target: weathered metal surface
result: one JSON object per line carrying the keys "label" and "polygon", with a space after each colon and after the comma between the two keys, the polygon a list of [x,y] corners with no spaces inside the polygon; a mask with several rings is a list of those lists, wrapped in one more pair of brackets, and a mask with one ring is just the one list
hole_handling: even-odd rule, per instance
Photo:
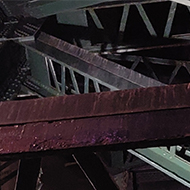
{"label": "weathered metal surface", "polygon": [[[128,43],[131,45],[125,46],[127,47],[122,46],[115,50],[118,53],[137,52],[135,53],[138,54],[138,51],[146,51],[155,50],[164,49],[169,50],[169,48],[175,48],[177,49],[179,47],[186,47],[188,49],[190,44],[189,41],[181,39],[177,39],[159,38],[149,38],[151,42],[151,43],[148,41],[138,40],[134,43],[135,42]],[[171,56],[170,54],[171,58],[173,58],[172,55]]]}
{"label": "weathered metal surface", "polygon": [[[25,3],[25,11],[29,13],[32,16],[38,18],[40,18],[48,16],[57,14],[63,12],[73,10],[81,9],[87,7],[93,6],[95,8],[101,8],[117,6],[121,6],[125,4],[130,4],[145,3],[149,3],[156,2],[156,0],[128,0],[122,1],[116,0],[118,1],[108,0],[104,1],[104,0],[82,1],[77,0],[73,1],[57,0],[55,1],[29,1]],[[159,0],[159,2],[163,2],[167,0]]]}
{"label": "weathered metal surface", "polygon": [[86,14],[86,10],[77,10],[73,11],[64,13],[57,14],[57,20],[59,23],[70,24],[74,24],[75,26],[79,25],[77,26],[83,26],[87,27],[88,25]]}
{"label": "weathered metal surface", "polygon": [[124,149],[157,146],[185,143],[189,142],[190,132],[190,118],[186,116],[190,115],[190,109],[188,108],[181,109],[156,111],[154,111],[139,113],[118,115],[101,117],[85,118],[64,120],[52,122],[42,122],[19,125],[6,126],[0,127],[0,155],[32,152],[34,153],[51,150],[60,150],[75,151],[79,148],[88,148],[92,151],[96,151],[102,149]]}
{"label": "weathered metal surface", "polygon": [[60,150],[78,148],[93,147],[108,148],[112,145],[113,149],[115,144],[122,149],[174,144],[178,144],[187,140],[190,135],[190,119],[188,116],[190,113],[189,102],[189,84],[152,88],[125,91],[109,92],[96,94],[80,95],[64,97],[58,97],[43,99],[1,103],[0,108],[4,112],[1,112],[1,122],[0,133],[0,154],[46,151],[47,150]]}
{"label": "weathered metal surface", "polygon": [[71,119],[84,118],[106,116],[122,114],[129,114],[133,113],[153,111],[157,110],[178,109],[186,108],[190,107],[189,99],[190,97],[190,84],[182,84],[180,85],[173,85],[160,87],[144,88],[129,90],[118,91],[86,94],[57,97],[46,98],[42,99],[35,99],[22,101],[4,102],[0,102],[0,110],[4,110],[0,114],[0,125],[22,124],[35,122],[52,121]]}
{"label": "weathered metal surface", "polygon": [[162,86],[163,84],[153,79],[147,77],[143,75],[131,70],[114,63],[108,60],[104,59],[85,50],[70,44],[62,40],[47,34],[41,33],[36,42],[26,42],[21,44],[31,50],[39,53],[44,56],[45,56],[58,63],[62,64],[66,63],[67,65],[72,67],[76,70],[84,73],[88,73],[92,77],[118,88],[119,89],[126,89],[142,87],[157,86]]}
{"label": "weathered metal surface", "polygon": [[[177,146],[172,146],[169,151],[166,147],[155,148],[141,149],[134,150],[136,151],[143,157],[146,159],[147,157],[149,160],[149,162],[154,162],[154,167],[160,170],[170,176],[174,179],[180,182],[184,185],[188,187],[190,187],[189,173],[190,167],[188,160],[184,160],[184,158],[178,156],[177,150]],[[162,166],[163,169],[162,170],[158,167],[161,166]],[[167,172],[163,170],[165,169],[168,171]],[[148,164],[152,165],[151,163]]]}
{"label": "weathered metal surface", "polygon": [[[128,69],[123,66],[119,65],[107,60],[102,58],[87,51],[72,45],[68,43],[46,34],[44,34],[45,38],[40,35],[41,41],[43,40],[43,46],[37,42],[31,43],[22,43],[27,49],[28,61],[30,64],[31,71],[31,75],[28,79],[25,85],[30,87],[43,96],[57,95],[86,93],[93,92],[93,87],[96,92],[99,92],[106,89],[101,87],[104,86],[109,90],[128,89],[133,88],[144,87],[159,86],[163,84],[151,78],[147,77],[132,70]],[[38,63],[38,67],[36,67],[36,63]],[[55,43],[56,40],[57,46]]]}

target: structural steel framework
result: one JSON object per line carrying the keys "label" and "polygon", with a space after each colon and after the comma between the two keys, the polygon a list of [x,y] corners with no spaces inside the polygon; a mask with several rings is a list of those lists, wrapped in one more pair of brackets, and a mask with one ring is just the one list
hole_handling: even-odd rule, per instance
{"label": "structural steel framework", "polygon": [[[28,189],[36,189],[40,190],[42,186],[39,180],[41,155],[60,150],[73,153],[74,161],[79,165],[94,189],[105,189],[101,184],[101,179],[91,173],[87,163],[91,165],[93,160],[99,167],[99,174],[104,173],[106,184],[112,189],[118,189],[109,176],[93,151],[106,150],[122,150],[115,154],[118,160],[122,157],[125,150],[177,180],[186,186],[190,187],[189,173],[190,169],[189,156],[189,121],[188,117],[189,109],[189,88],[190,76],[189,59],[190,5],[188,0],[174,1],[161,0],[121,1],[104,1],[100,0],[84,1],[66,1],[62,0],[50,1],[4,1],[0,0],[0,56],[5,64],[1,64],[2,70],[0,81],[0,97],[2,101],[31,97],[41,97],[33,100],[1,102],[0,107],[2,111],[0,117],[1,142],[0,152],[2,160],[0,170],[1,171],[15,164],[12,171],[0,181],[0,187],[15,178],[15,190]],[[79,153],[80,149],[86,151],[85,156]],[[21,161],[8,161],[11,157]],[[34,159],[24,159],[31,155]],[[58,97],[41,98],[50,96],[62,96]],[[31,172],[29,178],[27,171]],[[158,14],[162,10],[162,15]]]}

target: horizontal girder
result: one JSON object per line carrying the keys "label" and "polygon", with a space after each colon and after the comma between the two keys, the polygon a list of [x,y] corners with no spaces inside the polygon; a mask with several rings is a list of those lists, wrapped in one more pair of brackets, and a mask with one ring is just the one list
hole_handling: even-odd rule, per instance
{"label": "horizontal girder", "polygon": [[105,149],[112,149],[117,148],[121,149],[145,147],[176,144],[187,142],[190,132],[189,119],[190,110],[188,101],[190,96],[189,89],[189,84],[183,84],[164,87],[159,87],[121,91],[68,96],[64,97],[56,97],[44,99],[39,99],[23,101],[5,102],[1,103],[0,109],[4,111],[0,114],[1,121],[0,134],[0,154],[20,153],[35,152],[51,150],[68,150],[80,148],[89,148],[94,151],[97,147]]}
{"label": "horizontal girder", "polygon": [[[156,2],[156,0],[126,0],[122,1],[116,0],[117,1],[109,0],[102,0],[82,1],[78,0],[72,1],[61,0],[57,0],[55,1],[29,1],[26,3],[25,10],[27,12],[32,16],[38,18],[46,17],[52,15],[67,11],[71,11],[79,9],[85,9],[88,7],[102,8],[116,6],[120,6],[124,4],[130,4],[145,3],[149,3]],[[165,0],[159,0],[159,2],[162,1],[167,1]]]}
{"label": "horizontal girder", "polygon": [[4,111],[0,113],[0,126],[5,125],[23,124],[37,122],[49,122],[61,120],[76,119],[82,118],[101,117],[114,115],[127,114],[131,114],[145,112],[165,110],[174,109],[182,109],[189,108],[190,104],[188,100],[190,97],[189,84],[183,84],[179,85],[174,85],[159,87],[144,88],[128,90],[110,92],[95,93],[76,95],[54,97],[41,99],[35,99],[23,101],[3,102],[0,105],[0,109]]}

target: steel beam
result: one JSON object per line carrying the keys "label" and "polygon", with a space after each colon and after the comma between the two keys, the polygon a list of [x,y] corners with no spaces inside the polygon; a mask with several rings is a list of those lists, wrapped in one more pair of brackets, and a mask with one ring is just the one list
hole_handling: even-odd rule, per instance
{"label": "steel beam", "polygon": [[0,155],[15,153],[40,152],[50,150],[74,150],[80,148],[89,148],[94,151],[96,148],[111,149],[117,148],[122,149],[177,144],[189,142],[190,132],[190,119],[188,116],[190,113],[189,102],[190,94],[189,90],[190,84],[184,84],[165,87],[156,87],[152,88],[100,93],[78,95],[63,97],[57,97],[42,99],[22,101],[8,102],[1,103],[0,109],[4,111],[0,113],[1,122],[0,133]]}
{"label": "steel beam", "polygon": [[47,34],[41,33],[36,42],[23,42],[22,45],[31,50],[49,58],[49,59],[63,65],[66,64],[70,67],[74,68],[76,72],[79,71],[83,73],[88,73],[88,75],[101,81],[117,88],[118,89],[128,89],[141,87],[158,86],[162,86],[163,84],[155,80],[142,75],[142,74],[136,72],[121,66],[115,63],[108,60],[104,59],[85,50],[70,44],[62,40]]}
{"label": "steel beam", "polygon": [[23,124],[37,122],[49,122],[62,120],[97,117],[109,116],[123,114],[131,114],[143,112],[158,111],[162,110],[175,109],[182,109],[189,108],[190,104],[188,100],[190,97],[190,84],[183,84],[179,85],[175,85],[159,87],[146,88],[142,88],[138,89],[109,92],[95,93],[86,94],[55,97],[40,99],[36,99],[23,101],[5,102],[0,102],[0,110],[4,110],[0,114],[0,126],[4,125]]}
{"label": "steel beam", "polygon": [[[38,1],[27,1],[25,4],[25,11],[32,16],[38,18],[46,17],[52,15],[67,11],[71,11],[79,9],[85,9],[85,7],[92,7],[92,6],[97,9],[97,8],[101,8],[117,6],[121,6],[125,4],[129,4],[148,3],[157,2],[157,0],[126,0],[122,1],[116,0],[118,1],[108,0],[98,0],[84,1],[76,0],[72,1],[60,0],[42,1],[36,0]],[[159,0],[159,2],[163,2],[168,0]]]}

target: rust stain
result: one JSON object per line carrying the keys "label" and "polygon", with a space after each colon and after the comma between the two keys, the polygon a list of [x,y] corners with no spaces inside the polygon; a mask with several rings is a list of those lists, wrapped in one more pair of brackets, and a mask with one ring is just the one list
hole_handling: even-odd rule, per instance
{"label": "rust stain", "polygon": [[[133,90],[129,90],[113,92],[108,92],[96,94],[80,95],[64,97],[58,97],[35,100],[30,100],[18,102],[7,102],[0,104],[0,109],[6,110],[0,113],[1,123],[0,130],[0,154],[11,154],[31,152],[36,152],[50,150],[64,150],[81,148],[87,147],[94,151],[94,147],[98,147],[105,149],[109,146],[121,145],[130,148],[134,148],[152,146],[152,142],[158,143],[156,145],[170,144],[169,139],[173,143],[178,143],[186,140],[185,138],[190,137],[190,100],[189,84],[177,85],[162,87]],[[18,106],[20,110],[19,114],[13,111],[8,115],[8,108],[10,104],[12,110]],[[76,102],[76,107],[72,110],[72,102]],[[29,110],[33,109],[36,110],[31,116]],[[44,107],[37,109],[38,105],[44,105]],[[52,107],[47,106],[50,102]],[[4,125],[7,123],[15,125]],[[152,96],[152,100],[148,99]],[[7,115],[10,117],[6,118]]]}
{"label": "rust stain", "polygon": [[136,89],[111,92],[107,92],[97,93],[78,95],[74,95],[63,97],[58,97],[48,98],[36,100],[31,100],[8,102],[4,102],[0,104],[0,109],[4,111],[0,113],[0,125],[21,124],[28,123],[50,121],[48,122],[69,119],[85,118],[96,117],[111,115],[134,113],[157,110],[163,110],[181,108],[186,108],[190,107],[190,92],[189,90],[190,84],[182,84],[180,85],[176,85],[157,87]]}

